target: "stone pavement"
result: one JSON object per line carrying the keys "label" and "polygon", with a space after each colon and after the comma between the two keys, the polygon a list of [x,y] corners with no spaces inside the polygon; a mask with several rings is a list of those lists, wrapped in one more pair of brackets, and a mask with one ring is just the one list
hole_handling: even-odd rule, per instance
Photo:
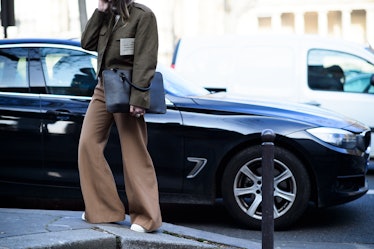
{"label": "stone pavement", "polygon": [[[82,211],[67,211],[23,209],[0,208],[0,249],[84,249],[123,249],[127,248],[136,249],[203,249],[207,248],[232,249],[246,248],[251,249],[258,249],[262,248],[261,243],[231,237],[175,225],[167,223],[163,223],[162,227],[155,233],[140,233],[129,230],[130,222],[126,221],[120,223],[102,224],[90,224],[81,220]],[[359,249],[373,248],[361,245],[347,244],[319,243],[317,240],[315,243],[288,243],[283,245],[278,243],[274,249]]]}
{"label": "stone pavement", "polygon": [[87,248],[92,249],[112,249],[125,248],[138,249],[167,248],[174,249],[223,248],[247,248],[256,249],[261,248],[261,244],[248,241],[182,227],[166,223],[155,233],[140,233],[129,230],[130,222],[126,221],[120,223],[104,224],[91,224],[81,220],[81,216],[82,212],[74,211],[38,210],[26,209],[3,209],[0,209],[0,249],[45,249],[49,248],[58,249],[66,248],[83,249]]}

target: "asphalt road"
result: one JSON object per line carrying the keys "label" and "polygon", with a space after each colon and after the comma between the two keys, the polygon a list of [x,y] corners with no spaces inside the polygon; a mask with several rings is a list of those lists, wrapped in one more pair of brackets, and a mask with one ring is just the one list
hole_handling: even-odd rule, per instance
{"label": "asphalt road", "polygon": [[[371,171],[368,176],[369,186],[371,189],[367,194],[359,199],[349,203],[329,208],[321,209],[310,209],[295,226],[286,231],[276,231],[274,234],[274,245],[280,245],[294,244],[301,242],[308,242],[313,243],[317,242],[332,243],[346,243],[353,244],[360,248],[360,244],[366,248],[374,248],[374,171]],[[238,238],[245,239],[261,243],[262,234],[261,231],[255,231],[240,228],[232,219],[221,204],[217,204],[215,207],[197,206],[181,207],[183,206],[162,206],[163,218],[166,222],[216,233]]]}

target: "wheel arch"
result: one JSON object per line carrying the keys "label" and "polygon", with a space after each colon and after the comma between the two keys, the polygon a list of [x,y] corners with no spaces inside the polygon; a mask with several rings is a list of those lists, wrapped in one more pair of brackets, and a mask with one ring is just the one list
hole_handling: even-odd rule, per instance
{"label": "wheel arch", "polygon": [[[311,164],[307,158],[307,153],[302,149],[293,140],[281,135],[277,134],[274,143],[275,146],[280,147],[288,151],[296,156],[303,164],[306,168],[310,181],[311,187],[310,200],[314,203],[318,203],[318,190],[316,180],[315,173],[312,168]],[[235,155],[246,148],[262,144],[261,136],[260,132],[256,134],[251,134],[246,141],[234,147],[224,155],[217,169],[215,179],[215,183],[216,191],[215,193],[217,198],[221,198],[222,196],[221,182],[223,177],[224,170],[229,162],[233,157]]]}

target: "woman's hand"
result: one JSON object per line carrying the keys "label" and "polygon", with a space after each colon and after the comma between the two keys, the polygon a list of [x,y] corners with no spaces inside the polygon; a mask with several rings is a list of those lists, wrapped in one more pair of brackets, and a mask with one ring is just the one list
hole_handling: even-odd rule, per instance
{"label": "woman's hand", "polygon": [[144,115],[145,113],[145,109],[143,108],[131,105],[130,106],[130,114],[133,116],[138,118]]}
{"label": "woman's hand", "polygon": [[111,5],[111,0],[99,0],[98,3],[98,10],[101,12],[106,12],[108,10],[110,3]]}

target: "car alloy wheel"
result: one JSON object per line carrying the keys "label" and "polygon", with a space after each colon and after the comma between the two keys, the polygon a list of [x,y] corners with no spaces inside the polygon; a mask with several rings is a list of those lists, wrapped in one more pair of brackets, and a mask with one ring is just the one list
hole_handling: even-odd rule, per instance
{"label": "car alloy wheel", "polygon": [[[233,189],[236,201],[242,210],[252,217],[261,220],[262,216],[262,182],[261,165],[262,161],[260,157],[250,161],[241,167],[235,178]],[[290,170],[281,162],[277,160],[274,160],[274,218],[284,215],[291,207],[295,200],[297,188],[295,178]]]}
{"label": "car alloy wheel", "polygon": [[[262,216],[262,169],[261,146],[256,146],[247,149],[237,154],[228,164],[223,176],[222,185],[222,194],[225,205],[232,216],[240,223],[250,228],[260,229]],[[299,159],[288,151],[281,148],[276,147],[274,157],[274,224],[277,229],[285,228],[293,224],[302,214],[305,210],[309,201],[310,193],[310,181],[307,172]]]}

